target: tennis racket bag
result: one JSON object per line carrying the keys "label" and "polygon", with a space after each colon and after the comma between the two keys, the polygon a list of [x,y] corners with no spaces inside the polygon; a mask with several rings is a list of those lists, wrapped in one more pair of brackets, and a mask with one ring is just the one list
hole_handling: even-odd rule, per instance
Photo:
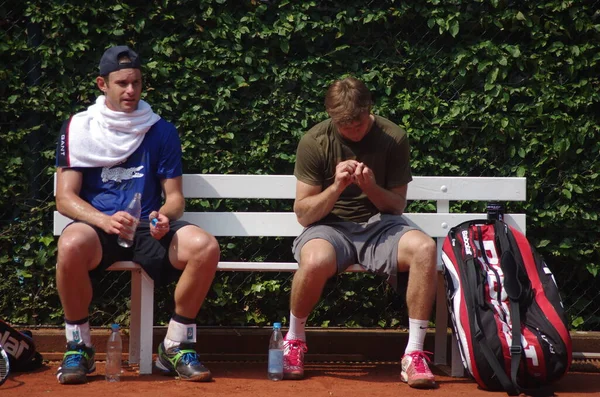
{"label": "tennis racket bag", "polygon": [[30,371],[41,367],[43,363],[43,359],[40,353],[36,351],[36,347],[32,337],[31,332],[27,331],[20,332],[15,329],[4,321],[0,320],[0,344],[8,356],[10,363],[10,368],[11,372]]}
{"label": "tennis racket bag", "polygon": [[554,277],[542,259],[533,248],[522,233],[501,221],[493,220],[477,220],[462,223],[451,229],[443,244],[442,255],[448,305],[452,320],[453,332],[457,340],[464,367],[483,390],[504,390],[510,395],[546,390],[549,384],[563,376],[569,368],[572,358],[572,345],[565,314]]}

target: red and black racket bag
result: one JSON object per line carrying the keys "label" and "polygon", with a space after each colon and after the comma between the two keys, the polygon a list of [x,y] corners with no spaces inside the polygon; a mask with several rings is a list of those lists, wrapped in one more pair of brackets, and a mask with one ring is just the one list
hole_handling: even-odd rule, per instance
{"label": "red and black racket bag", "polygon": [[27,330],[20,332],[4,321],[0,320],[0,344],[9,357],[11,372],[31,371],[43,366],[43,358],[41,354],[36,351],[36,347],[31,332]]}
{"label": "red and black racket bag", "polygon": [[448,305],[452,320],[453,333],[457,340],[464,367],[481,388],[488,390],[503,390],[512,395],[543,390],[566,373],[572,360],[572,346],[565,313],[553,275],[522,233],[501,221],[491,220],[476,220],[462,223],[451,229],[443,244],[442,254]]}

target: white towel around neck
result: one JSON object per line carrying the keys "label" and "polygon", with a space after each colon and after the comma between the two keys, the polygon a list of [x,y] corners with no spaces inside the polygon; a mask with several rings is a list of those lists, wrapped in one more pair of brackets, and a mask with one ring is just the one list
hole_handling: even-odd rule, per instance
{"label": "white towel around neck", "polygon": [[111,167],[124,161],[137,149],[143,140],[146,133],[161,117],[154,113],[147,102],[140,99],[137,110],[130,113],[113,111],[108,108],[105,103],[105,96],[99,96],[94,104],[85,111],[75,114],[70,121],[68,136],[69,156],[69,166],[74,167]]}

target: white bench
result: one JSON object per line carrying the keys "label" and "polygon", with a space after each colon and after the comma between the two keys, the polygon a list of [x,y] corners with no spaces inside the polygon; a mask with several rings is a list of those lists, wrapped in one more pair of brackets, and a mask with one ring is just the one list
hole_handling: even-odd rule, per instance
{"label": "white bench", "polygon": [[[450,202],[466,200],[481,201],[524,201],[526,197],[526,178],[476,177],[414,177],[408,188],[407,200],[430,200],[436,202],[436,213],[405,213],[408,220],[436,239],[440,254],[443,241],[450,228],[464,221],[485,218],[485,213],[450,213]],[[185,174],[183,180],[183,189],[185,198],[254,199],[294,199],[296,179],[291,175],[247,175]],[[302,230],[293,212],[186,212],[182,219],[198,225],[216,237],[252,237],[267,236],[296,237]],[[154,283],[138,265],[132,262],[117,262],[108,269],[132,271],[129,358],[130,363],[139,363],[140,374],[150,374],[152,370],[152,347]],[[434,364],[447,364],[447,337],[448,317],[444,284],[440,273],[437,292],[435,321],[436,325]],[[297,263],[271,262],[223,262],[218,265],[220,271],[269,271],[273,272],[294,271],[298,268]],[[525,214],[505,214],[505,221],[525,233]],[[462,376],[462,366],[456,343],[452,345],[452,376]],[[54,234],[59,235],[70,220],[54,211]],[[360,265],[353,265],[347,270],[354,272],[365,271]],[[439,259],[438,270],[442,268]]]}

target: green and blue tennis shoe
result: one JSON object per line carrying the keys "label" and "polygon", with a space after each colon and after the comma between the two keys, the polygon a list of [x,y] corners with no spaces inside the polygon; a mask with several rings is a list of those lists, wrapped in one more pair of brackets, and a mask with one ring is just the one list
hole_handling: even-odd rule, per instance
{"label": "green and blue tennis shoe", "polygon": [[92,373],[95,369],[95,351],[93,347],[88,347],[82,343],[78,344],[74,342],[67,342],[67,350],[64,355],[61,365],[57,371],[57,379],[62,384],[82,384],[87,382],[87,374]]}
{"label": "green and blue tennis shoe", "polygon": [[210,381],[212,378],[211,372],[200,362],[193,344],[187,344],[183,343],[177,346],[167,349],[166,350],[162,341],[158,348],[158,356],[155,364],[157,368],[167,374],[177,375],[182,380],[202,382]]}

